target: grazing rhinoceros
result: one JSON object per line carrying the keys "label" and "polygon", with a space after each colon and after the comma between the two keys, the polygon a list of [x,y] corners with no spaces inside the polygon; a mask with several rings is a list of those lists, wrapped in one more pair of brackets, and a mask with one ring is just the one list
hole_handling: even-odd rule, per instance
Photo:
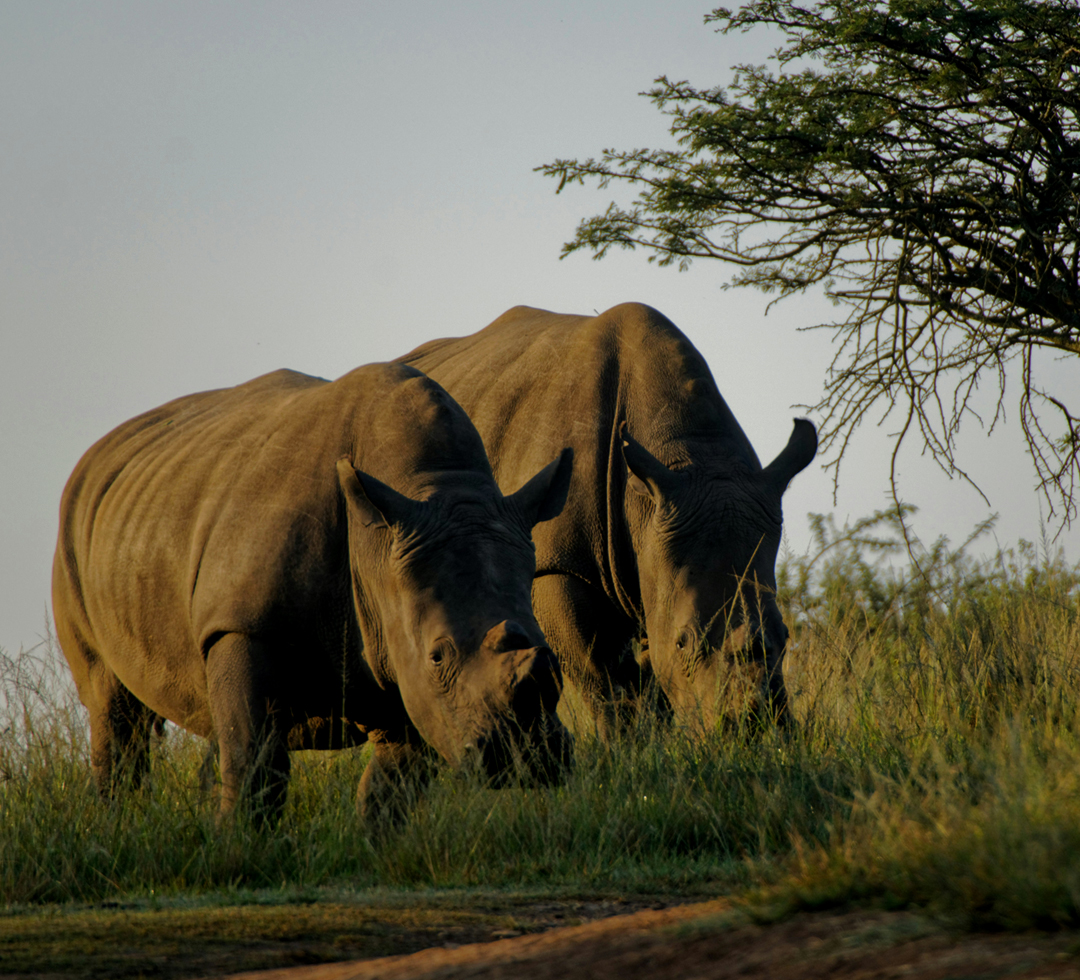
{"label": "grazing rhinoceros", "polygon": [[78,464],[63,495],[52,591],[57,634],[90,717],[93,767],[102,792],[112,793],[121,775],[138,783],[146,767],[150,728],[160,716],[218,743],[224,814],[235,808],[249,787],[261,817],[274,815],[284,802],[291,748],[337,748],[372,741],[375,753],[360,783],[360,805],[369,815],[392,814],[402,780],[424,774],[431,747],[453,764],[474,759],[497,783],[517,753],[532,763],[537,781],[552,781],[569,758],[570,738],[555,714],[562,676],[531,611],[532,526],[559,513],[570,478],[570,453],[559,453],[505,498],[497,487],[480,438],[464,412],[441,387],[411,367],[394,364],[361,367],[332,383],[283,369],[234,388],[183,397],[125,423],[94,445]]}
{"label": "grazing rhinoceros", "polygon": [[[532,596],[536,615],[566,674],[582,690],[604,728],[615,719],[619,699],[636,697],[643,674],[653,671],[677,715],[709,724],[737,714],[733,702],[757,716],[786,714],[782,667],[787,631],[775,601],[775,560],[781,536],[781,497],[790,480],[812,460],[818,443],[813,423],[798,419],[786,448],[763,470],[751,445],[720,394],[703,357],[672,323],[650,307],[625,303],[595,317],[564,315],[516,306],[475,335],[429,342],[401,359],[437,379],[467,411],[483,438],[498,480],[512,486],[564,446],[573,447],[574,469],[569,498],[560,516],[536,531],[537,567]],[[631,639],[645,634],[648,652],[639,665],[628,653]]]}

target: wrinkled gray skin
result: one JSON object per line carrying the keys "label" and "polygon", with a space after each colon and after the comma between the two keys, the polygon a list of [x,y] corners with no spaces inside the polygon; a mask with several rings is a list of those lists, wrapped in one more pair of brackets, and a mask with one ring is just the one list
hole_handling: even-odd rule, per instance
{"label": "wrinkled gray skin", "polygon": [[[537,567],[532,599],[538,620],[569,679],[581,688],[603,730],[617,720],[619,702],[635,699],[652,671],[681,723],[714,726],[723,719],[787,717],[782,665],[788,632],[775,601],[775,560],[781,537],[781,497],[790,480],[812,460],[818,442],[813,424],[797,419],[788,445],[764,468],[718,390],[704,359],[673,324],[649,306],[625,303],[595,317],[563,315],[516,306],[476,335],[429,342],[402,358],[440,382],[466,410],[482,435],[498,481],[513,484],[565,445],[574,449],[574,470],[567,504],[558,518],[536,529]],[[637,663],[628,652],[633,638],[647,637],[647,652]]]}
{"label": "wrinkled gray skin", "polygon": [[91,448],[76,467],[63,496],[52,592],[57,634],[90,717],[93,769],[103,794],[143,777],[152,725],[164,718],[217,743],[222,777],[222,812],[228,814],[252,792],[256,816],[274,816],[285,800],[290,748],[330,749],[372,742],[375,752],[359,786],[361,808],[370,816],[397,815],[403,783],[424,779],[431,748],[454,765],[471,759],[498,782],[514,752],[523,752],[539,781],[553,780],[569,758],[569,737],[554,713],[561,687],[561,671],[534,618],[529,595],[535,564],[530,529],[560,511],[569,479],[570,457],[559,450],[504,497],[496,485],[481,440],[464,412],[439,386],[414,369],[397,364],[361,367],[333,383],[283,370],[239,386],[181,398],[121,425]]}

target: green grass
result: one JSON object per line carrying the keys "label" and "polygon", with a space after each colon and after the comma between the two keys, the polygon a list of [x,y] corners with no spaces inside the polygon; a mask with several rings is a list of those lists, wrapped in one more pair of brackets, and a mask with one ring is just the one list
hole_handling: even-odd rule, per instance
{"label": "green grass", "polygon": [[405,827],[372,842],[354,812],[355,789],[366,758],[362,752],[298,754],[284,818],[275,829],[258,832],[242,823],[217,826],[213,803],[197,787],[204,744],[174,731],[156,744],[148,789],[114,805],[100,803],[90,783],[84,716],[49,645],[0,663],[6,707],[0,715],[0,901],[7,903],[86,902],[269,889],[343,888],[595,890],[606,893],[744,893],[760,916],[851,902],[924,907],[962,924],[1014,928],[1080,923],[1080,572],[1050,550],[1025,545],[980,564],[941,540],[891,569],[881,559],[896,553],[901,515],[884,513],[842,530],[818,518],[816,555],[786,559],[780,568],[781,596],[792,635],[787,674],[797,726],[756,739],[720,734],[693,739],[644,719],[612,745],[598,741],[579,717],[577,763],[567,783],[557,788],[495,791],[452,772],[443,772]]}

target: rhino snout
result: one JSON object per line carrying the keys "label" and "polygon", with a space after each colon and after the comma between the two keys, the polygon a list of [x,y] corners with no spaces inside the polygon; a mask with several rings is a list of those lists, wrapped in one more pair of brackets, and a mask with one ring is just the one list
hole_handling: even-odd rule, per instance
{"label": "rhino snout", "polygon": [[504,653],[532,648],[536,645],[536,636],[531,637],[522,625],[512,620],[506,620],[491,628],[485,636],[484,645],[496,653]]}
{"label": "rhino snout", "polygon": [[504,678],[506,699],[503,703],[518,725],[524,728],[530,728],[548,714],[555,712],[562,688],[561,668],[552,651],[543,642],[543,637],[534,625],[531,630],[516,621],[506,620],[491,628],[486,634],[483,645],[495,658],[496,669]]}
{"label": "rhino snout", "polygon": [[727,649],[729,662],[755,663],[762,664],[770,668],[782,659],[785,651],[788,637],[788,629],[778,614],[774,617],[766,617],[759,621],[745,622],[728,630],[719,645]]}
{"label": "rhino snout", "polygon": [[539,646],[526,651],[521,651],[520,658],[515,666],[511,680],[511,696],[510,703],[511,713],[524,728],[529,728],[555,712],[561,694],[562,684],[561,669],[552,651],[547,646]]}
{"label": "rhino snout", "polygon": [[750,714],[760,723],[770,720],[780,724],[787,724],[787,697],[783,674],[783,665],[789,633],[788,628],[777,612],[775,616],[765,617],[753,630],[746,630],[741,647],[736,648],[732,659],[736,672],[742,674],[739,684],[744,692],[741,698],[735,697],[736,704],[741,699],[750,710]]}
{"label": "rhino snout", "polygon": [[[496,655],[497,669],[501,673],[500,694],[487,702],[490,713],[486,721],[464,747],[463,764],[468,768],[478,768],[497,786],[519,783],[545,785],[560,781],[572,757],[572,739],[556,713],[562,685],[561,671],[556,657],[546,645],[536,645],[524,649],[511,648]],[[498,636],[513,635],[514,630],[499,631]]]}
{"label": "rhino snout", "polygon": [[482,654],[476,658],[469,678],[476,701],[471,723],[467,727],[473,732],[462,747],[461,761],[464,768],[477,768],[496,785],[507,785],[515,781],[536,784],[547,784],[558,781],[572,756],[572,740],[556,713],[562,687],[562,675],[558,661],[535,624],[507,620],[491,628],[484,637]]}

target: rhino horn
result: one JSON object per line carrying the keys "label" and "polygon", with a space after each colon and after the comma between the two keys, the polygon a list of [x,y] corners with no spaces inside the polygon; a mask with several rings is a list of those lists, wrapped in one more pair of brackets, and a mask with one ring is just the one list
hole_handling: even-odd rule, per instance
{"label": "rhino horn", "polygon": [[561,513],[567,498],[572,470],[573,450],[566,447],[555,461],[549,464],[517,491],[508,498],[523,516],[530,528],[537,523],[555,518]]}
{"label": "rhino horn", "polygon": [[371,475],[356,470],[348,457],[341,457],[337,463],[339,481],[347,501],[356,512],[361,522],[368,527],[391,527],[396,524],[407,525],[413,523],[420,504],[398,492]]}
{"label": "rhino horn", "polygon": [[787,444],[774,460],[765,467],[763,472],[766,480],[776,488],[777,492],[782,494],[793,477],[807,466],[815,456],[818,445],[817,431],[813,423],[806,419],[796,418],[792,432]]}
{"label": "rhino horn", "polygon": [[671,495],[677,480],[676,474],[658,460],[630,435],[627,430],[627,424],[624,420],[620,426],[620,434],[623,457],[629,472],[629,486],[637,493],[651,498],[658,504],[662,497]]}

